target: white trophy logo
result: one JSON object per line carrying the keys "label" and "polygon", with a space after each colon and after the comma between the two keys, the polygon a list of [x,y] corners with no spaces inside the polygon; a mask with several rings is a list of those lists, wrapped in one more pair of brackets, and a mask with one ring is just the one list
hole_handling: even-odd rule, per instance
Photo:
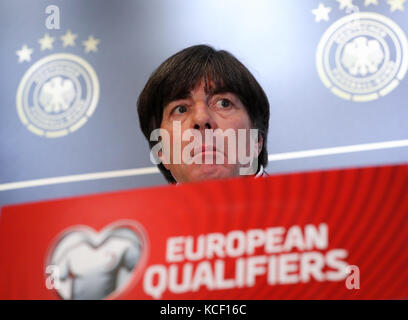
{"label": "white trophy logo", "polygon": [[[84,125],[96,109],[99,98],[99,82],[95,71],[89,63],[78,55],[64,52],[52,54],[45,56],[32,65],[23,76],[18,87],[16,99],[17,112],[22,123],[32,132],[38,135],[51,138],[64,136],[78,129]],[[85,53],[97,52],[99,40],[91,36],[83,44]],[[31,61],[31,55],[34,50],[24,45],[21,50],[16,52],[19,58],[19,63]],[[74,47],[77,35],[68,30],[66,34],[61,37],[63,49],[69,46]],[[41,51],[53,49],[54,38],[46,34],[39,41]]]}
{"label": "white trophy logo", "polygon": [[48,255],[45,267],[46,275],[45,286],[51,290],[55,289],[60,298],[68,300],[81,300],[112,299],[121,294],[137,281],[140,276],[147,258],[148,250],[148,244],[146,234],[140,225],[130,220],[121,220],[98,232],[87,226],[73,226],[61,233],[56,239]]}
{"label": "white trophy logo", "polygon": [[[357,102],[372,101],[388,94],[400,84],[408,69],[408,40],[403,30],[390,18],[375,12],[359,12],[358,7],[352,5],[347,7],[351,2],[342,0],[340,4],[344,2],[344,7],[352,10],[351,14],[345,16],[334,22],[324,33],[318,45],[316,55],[316,64],[318,73],[324,85],[336,95],[344,99]],[[324,19],[317,20],[319,9],[314,10],[317,22],[323,20],[329,21],[328,14],[332,8],[326,7],[326,15]],[[366,2],[366,6],[375,2]]]}

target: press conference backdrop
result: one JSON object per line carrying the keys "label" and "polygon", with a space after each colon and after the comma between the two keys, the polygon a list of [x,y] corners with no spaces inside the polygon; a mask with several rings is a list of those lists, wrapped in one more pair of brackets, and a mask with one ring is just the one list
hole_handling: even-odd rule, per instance
{"label": "press conference backdrop", "polygon": [[139,128],[136,101],[151,72],[169,56],[186,47],[197,44],[208,44],[218,49],[228,50],[247,66],[263,87],[269,99],[271,115],[268,142],[269,162],[267,171],[271,173],[293,172],[399,163],[406,163],[408,159],[408,41],[408,3],[404,0],[331,0],[309,1],[171,0],[129,1],[74,0],[64,1],[0,0],[0,205],[167,184],[150,160],[148,145]]}

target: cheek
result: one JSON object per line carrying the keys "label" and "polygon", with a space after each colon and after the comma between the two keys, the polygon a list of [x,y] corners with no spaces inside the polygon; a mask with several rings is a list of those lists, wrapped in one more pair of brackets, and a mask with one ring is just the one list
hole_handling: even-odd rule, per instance
{"label": "cheek", "polygon": [[247,114],[245,113],[241,113],[243,114],[239,114],[232,116],[224,118],[218,119],[217,123],[218,127],[224,130],[229,129],[236,129],[234,130],[243,129],[250,129],[251,127],[251,122]]}
{"label": "cheek", "polygon": [[165,132],[161,132],[162,153],[163,159],[165,159],[167,162],[170,161],[172,149],[173,133],[173,131],[167,126],[162,124],[161,128],[159,128]]}
{"label": "cheek", "polygon": [[[240,115],[240,116],[230,120],[229,123],[229,128],[235,129],[237,134],[237,142],[238,154],[242,153],[246,155],[250,155],[254,152],[253,149],[258,147],[256,145],[257,137],[251,137],[251,133],[250,133],[252,126],[249,116],[245,113]],[[240,134],[238,134],[238,130],[244,135],[243,139],[239,139]],[[244,129],[245,133],[240,130],[238,129]]]}
{"label": "cheek", "polygon": [[177,162],[178,165],[177,159],[181,158],[184,147],[193,141],[193,139],[191,136],[189,141],[182,140],[183,134],[185,132],[185,128],[182,125],[178,130],[177,127],[175,132],[172,127],[166,126],[162,126],[161,129],[167,131],[165,132],[169,133],[162,136],[162,144],[163,158],[170,162],[169,164],[173,164],[173,160]]}

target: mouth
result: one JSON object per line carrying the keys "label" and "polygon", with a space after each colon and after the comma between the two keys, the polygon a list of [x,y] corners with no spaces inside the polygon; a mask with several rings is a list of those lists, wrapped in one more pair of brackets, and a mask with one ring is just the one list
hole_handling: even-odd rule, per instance
{"label": "mouth", "polygon": [[218,150],[215,145],[201,145],[203,146],[198,146],[193,149],[193,159],[195,160],[200,157],[201,157],[202,163],[206,163],[207,161],[212,164],[216,164],[216,159],[221,159],[220,157],[222,157],[222,162],[223,162],[225,156],[224,153]]}

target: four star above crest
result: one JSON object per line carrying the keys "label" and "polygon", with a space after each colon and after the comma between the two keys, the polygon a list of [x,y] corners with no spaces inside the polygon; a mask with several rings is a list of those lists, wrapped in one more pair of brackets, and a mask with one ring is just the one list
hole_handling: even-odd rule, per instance
{"label": "four star above crest", "polygon": [[70,30],[67,30],[66,34],[60,37],[63,42],[63,46],[64,48],[68,46],[75,46],[75,39],[77,38],[77,34],[72,34]]}
{"label": "four star above crest", "polygon": [[312,12],[315,16],[315,20],[316,22],[320,22],[322,20],[328,21],[329,19],[329,15],[328,15],[331,10],[331,8],[330,7],[326,7],[321,3],[320,2],[317,9],[312,10]]}
{"label": "four star above crest", "polygon": [[87,53],[91,51],[97,52],[98,49],[97,46],[99,44],[100,40],[99,39],[95,39],[92,35],[90,36],[89,36],[88,40],[82,42],[85,47],[85,52]]}
{"label": "four star above crest", "polygon": [[[38,39],[38,43],[40,44],[40,49],[41,51],[54,49],[54,42],[56,38],[51,36],[46,32],[42,38]],[[98,45],[101,40],[94,38],[91,34],[87,40],[82,42],[84,49],[85,53],[94,52],[98,52]],[[31,62],[31,56],[34,50],[26,45],[23,45],[21,49],[16,51],[16,53],[18,56],[18,62],[21,63],[25,61]],[[78,35],[71,32],[71,30],[67,30],[65,34],[60,37],[62,44],[63,48],[70,46],[75,47],[76,43],[75,42]]]}
{"label": "four star above crest", "polygon": [[50,50],[53,49],[53,43],[55,40],[55,38],[51,37],[50,36],[47,32],[42,38],[37,41],[40,43],[41,47],[41,51],[48,49]]}
{"label": "four star above crest", "polygon": [[390,6],[390,11],[393,12],[397,10],[404,11],[404,4],[406,0],[387,0],[387,2]]}
{"label": "four star above crest", "polygon": [[[315,15],[315,22],[319,22],[322,20],[329,21],[329,14],[332,10],[331,7],[325,7],[324,3],[319,2],[318,7],[311,12]],[[387,0],[387,3],[390,7],[390,11],[393,12],[398,10],[400,11],[404,11],[404,3],[408,0]],[[352,9],[356,7],[353,3],[353,0],[336,0],[339,4],[339,9],[342,10],[345,8],[348,9]],[[364,6],[368,6],[373,5],[378,6],[379,3],[378,0],[364,0]]]}
{"label": "four star above crest", "polygon": [[33,49],[28,48],[27,45],[23,45],[22,49],[17,51],[16,52],[19,58],[18,62],[21,63],[24,61],[31,61],[31,54],[33,53]]}

